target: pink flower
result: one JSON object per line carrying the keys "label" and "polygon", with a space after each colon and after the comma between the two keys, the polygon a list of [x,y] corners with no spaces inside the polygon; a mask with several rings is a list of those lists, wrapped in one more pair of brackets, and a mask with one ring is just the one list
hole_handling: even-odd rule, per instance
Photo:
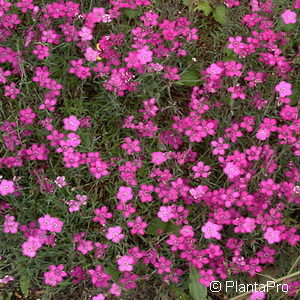
{"label": "pink flower", "polygon": [[65,130],[76,131],[77,131],[80,125],[80,121],[76,118],[78,117],[72,115],[72,116],[63,119],[64,127]]}
{"label": "pink flower", "polygon": [[45,230],[52,232],[59,233],[62,231],[63,224],[65,224],[62,221],[55,217],[51,217],[50,215],[45,215],[45,216],[38,219],[38,221],[40,225],[40,229]]}
{"label": "pink flower", "polygon": [[235,164],[231,163],[227,163],[224,169],[224,173],[227,175],[229,179],[232,179],[240,175],[241,174],[240,170]]}
{"label": "pink flower", "polygon": [[166,258],[162,256],[161,258],[160,256],[154,264],[154,267],[158,269],[158,274],[169,273],[171,272],[171,264],[172,264],[171,260],[167,260]]}
{"label": "pink flower", "polygon": [[67,273],[63,271],[64,267],[63,265],[57,265],[59,266],[51,265],[47,268],[49,268],[49,271],[44,273],[43,275],[44,277],[44,283],[48,285],[55,286],[60,282],[63,281],[63,277],[67,276]]}
{"label": "pink flower", "polygon": [[40,248],[42,247],[42,243],[40,239],[36,237],[30,236],[29,236],[28,240],[23,243],[22,246],[22,251],[23,255],[30,257],[35,257],[36,255],[36,251]]}
{"label": "pink flower", "polygon": [[7,195],[15,192],[15,188],[14,183],[13,181],[9,181],[4,179],[0,182],[0,194],[1,196],[5,196]]}
{"label": "pink flower", "polygon": [[249,300],[261,300],[265,299],[266,295],[264,292],[263,292],[258,291],[254,292],[250,295]]}
{"label": "pink flower", "polygon": [[137,58],[142,65],[146,64],[152,61],[152,58],[153,52],[149,50],[149,46],[145,47],[137,51],[138,52],[136,58],[137,56]]}
{"label": "pink flower", "polygon": [[81,239],[82,240],[78,241],[76,249],[78,251],[85,255],[86,254],[90,251],[92,251],[94,247],[93,246],[93,242],[87,240]]}
{"label": "pink flower", "polygon": [[119,241],[125,237],[125,235],[120,232],[122,232],[122,228],[119,226],[115,226],[117,227],[110,227],[107,232],[106,237],[108,240],[112,240],[112,242],[116,243],[121,242]]}
{"label": "pink flower", "polygon": [[218,225],[213,223],[210,221],[208,221],[203,227],[202,225],[201,231],[203,232],[204,236],[206,239],[215,238],[219,240],[221,239],[221,234],[219,232],[223,227],[222,225]]}
{"label": "pink flower", "polygon": [[82,41],[88,41],[93,39],[92,30],[90,28],[83,26],[81,30],[78,33],[78,34],[81,38]]}
{"label": "pink flower", "polygon": [[147,223],[143,221],[141,217],[139,216],[137,217],[136,217],[135,221],[131,222],[128,222],[127,225],[132,228],[131,230],[131,234],[139,234],[144,235],[145,233],[144,229],[147,227]]}
{"label": "pink flower", "polygon": [[195,172],[194,177],[195,178],[204,177],[202,178],[207,178],[210,174],[210,172],[209,172],[211,168],[210,166],[206,165],[201,161],[197,163],[197,165],[192,167],[192,170]]}
{"label": "pink flower", "polygon": [[294,12],[288,9],[286,10],[280,15],[281,17],[281,18],[285,24],[295,24],[297,21],[297,14]]}
{"label": "pink flower", "polygon": [[166,161],[167,159],[166,154],[162,152],[154,152],[150,155],[152,156],[152,160],[151,160],[153,164],[159,165]]}
{"label": "pink flower", "polygon": [[105,298],[104,294],[101,293],[97,295],[93,297],[92,296],[92,300],[105,300]]}
{"label": "pink flower", "polygon": [[271,132],[269,129],[265,128],[259,128],[255,136],[256,136],[256,138],[262,141],[263,141],[267,140],[270,136]]}
{"label": "pink flower", "polygon": [[282,81],[275,86],[275,90],[279,93],[279,96],[283,98],[284,97],[286,97],[292,95],[292,89],[291,91],[292,85],[290,83],[283,81]]}
{"label": "pink flower", "polygon": [[117,259],[117,262],[119,271],[124,272],[131,272],[133,270],[133,266],[136,262],[134,258],[131,256],[125,255]]}
{"label": "pink flower", "polygon": [[61,188],[67,185],[68,184],[65,180],[65,176],[59,176],[55,179],[54,183],[55,182],[59,189],[60,188]]}
{"label": "pink flower", "polygon": [[161,206],[157,215],[161,220],[161,221],[166,222],[167,222],[175,216],[173,212],[173,208],[170,206]]}
{"label": "pink flower", "polygon": [[3,232],[6,233],[17,233],[18,231],[19,223],[15,221],[15,216],[5,215],[5,221],[3,225]]}
{"label": "pink flower", "polygon": [[99,52],[95,50],[90,47],[87,47],[87,48],[84,55],[85,55],[86,60],[89,61],[96,61],[99,55]]}
{"label": "pink flower", "polygon": [[97,208],[94,210],[94,214],[97,216],[93,218],[94,223],[95,222],[99,222],[102,226],[105,226],[107,222],[107,218],[108,219],[112,218],[112,213],[108,212],[108,208],[105,206],[100,207],[102,208]]}
{"label": "pink flower", "polygon": [[194,235],[193,227],[191,226],[185,225],[187,226],[183,226],[179,232],[182,236],[187,237],[193,237]]}
{"label": "pink flower", "polygon": [[133,140],[129,137],[127,137],[124,139],[124,143],[121,146],[122,149],[126,150],[127,154],[130,155],[134,153],[135,152],[140,152],[141,150],[140,145],[139,147],[140,142],[137,140]]}
{"label": "pink flower", "polygon": [[274,243],[279,242],[281,241],[281,237],[280,236],[281,232],[279,230],[275,230],[271,227],[268,227],[265,232],[263,236],[268,242],[269,244],[273,244]]}
{"label": "pink flower", "polygon": [[95,268],[95,270],[91,269],[87,270],[87,272],[91,277],[92,282],[93,284],[96,288],[103,287],[107,288],[108,286],[108,281],[111,280],[111,275],[108,274],[104,272],[102,266],[100,265],[96,265]]}
{"label": "pink flower", "polygon": [[109,291],[109,293],[118,297],[120,297],[122,293],[121,287],[115,283],[113,283],[110,288]]}
{"label": "pink flower", "polygon": [[128,202],[126,201],[133,199],[132,190],[132,188],[130,187],[121,186],[119,189],[118,194],[117,192],[117,197],[120,201],[124,202]]}

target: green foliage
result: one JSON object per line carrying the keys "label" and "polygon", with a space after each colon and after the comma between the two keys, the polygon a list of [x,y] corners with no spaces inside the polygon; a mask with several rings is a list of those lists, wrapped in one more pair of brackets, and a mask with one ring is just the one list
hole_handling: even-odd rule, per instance
{"label": "green foliage", "polygon": [[210,3],[210,1],[206,0],[200,0],[202,1],[196,0],[189,1],[187,0],[183,0],[184,4],[188,6],[190,10],[191,8],[195,11],[201,11],[203,12],[205,16],[210,16],[208,15],[212,14],[215,21],[221,24],[225,24],[227,20],[226,13],[226,9],[225,5],[221,4],[219,4],[215,5]]}
{"label": "green foliage", "polygon": [[199,70],[192,68],[190,68],[182,74],[181,75],[181,79],[176,82],[177,85],[190,86],[194,86],[199,85],[200,77],[200,75]]}
{"label": "green foliage", "polygon": [[30,279],[26,276],[22,275],[20,278],[20,285],[21,291],[23,294],[23,295],[27,297],[29,293]]}
{"label": "green foliage", "polygon": [[138,17],[140,13],[139,10],[135,10],[127,8],[124,10],[124,14],[130,19],[133,19]]}
{"label": "green foliage", "polygon": [[226,7],[223,5],[217,5],[213,12],[214,19],[221,24],[225,24],[226,22]]}
{"label": "green foliage", "polygon": [[213,9],[207,1],[201,1],[196,5],[195,9],[197,12],[197,10],[201,11],[206,15],[204,16],[208,16],[212,13]]}
{"label": "green foliage", "polygon": [[149,224],[147,230],[148,234],[156,236],[161,232],[162,233],[175,233],[179,228],[179,227],[172,223],[168,222],[163,222],[158,218],[154,218]]}
{"label": "green foliage", "polygon": [[189,289],[190,293],[194,300],[207,300],[207,288],[203,285],[199,283],[199,279],[200,277],[199,273],[196,268],[192,267],[190,267],[189,284]]}

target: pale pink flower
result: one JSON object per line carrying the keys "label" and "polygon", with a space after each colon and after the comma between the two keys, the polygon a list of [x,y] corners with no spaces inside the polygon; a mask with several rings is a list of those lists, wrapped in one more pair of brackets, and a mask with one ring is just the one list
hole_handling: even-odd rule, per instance
{"label": "pale pink flower", "polygon": [[95,50],[90,47],[87,47],[87,48],[84,55],[85,55],[86,60],[89,61],[96,61],[99,55],[98,51]]}
{"label": "pale pink flower", "polygon": [[110,227],[107,232],[106,237],[108,240],[112,240],[112,242],[116,243],[121,242],[119,241],[125,237],[125,235],[120,232],[122,232],[122,228],[119,226],[115,226],[117,227]]}
{"label": "pale pink flower", "polygon": [[292,85],[290,83],[283,81],[282,81],[275,86],[275,90],[279,93],[279,96],[283,98],[284,97],[286,97],[292,95]]}
{"label": "pale pink flower", "polygon": [[166,161],[167,159],[166,154],[162,152],[154,152],[150,155],[152,156],[152,160],[151,160],[153,164],[159,165]]}
{"label": "pale pink flower", "polygon": [[281,17],[281,18],[285,24],[295,24],[297,21],[297,14],[294,12],[288,9],[286,10],[280,15]]}
{"label": "pale pink flower", "polygon": [[273,244],[274,243],[279,242],[281,241],[281,237],[280,236],[281,232],[279,230],[275,230],[271,227],[268,227],[263,236],[268,242],[269,244]]}
{"label": "pale pink flower", "polygon": [[129,200],[133,199],[132,190],[132,188],[130,187],[121,186],[118,191],[117,196],[118,199],[123,202],[127,202]]}
{"label": "pale pink flower", "polygon": [[3,179],[0,183],[0,194],[1,196],[5,196],[7,195],[15,192],[14,182],[12,181],[7,180]]}
{"label": "pale pink flower", "polygon": [[136,262],[134,258],[131,256],[125,255],[117,259],[117,262],[119,271],[124,272],[131,272],[133,270],[133,266]]}
{"label": "pale pink flower", "polygon": [[64,127],[65,130],[76,131],[77,131],[80,125],[80,121],[76,118],[78,117],[72,115],[72,116],[63,119]]}

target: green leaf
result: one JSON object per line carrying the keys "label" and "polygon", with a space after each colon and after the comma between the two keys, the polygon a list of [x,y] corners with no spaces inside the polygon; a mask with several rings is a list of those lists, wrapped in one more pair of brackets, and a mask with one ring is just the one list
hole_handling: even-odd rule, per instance
{"label": "green leaf", "polygon": [[193,69],[189,69],[183,73],[180,80],[176,81],[176,84],[180,85],[189,86],[195,86],[199,84],[200,79],[200,75],[199,70]]}
{"label": "green leaf", "polygon": [[23,295],[27,297],[29,293],[29,291],[30,279],[26,276],[22,275],[20,278],[20,285],[21,291],[23,294]]}
{"label": "green leaf", "polygon": [[282,26],[282,30],[287,32],[292,31],[296,29],[296,24],[285,24]]}
{"label": "green leaf", "polygon": [[148,234],[155,236],[157,236],[160,232],[161,230],[161,233],[176,233],[179,229],[180,227],[170,222],[163,222],[158,218],[154,218],[149,224],[146,231],[147,231]]}
{"label": "green leaf", "polygon": [[104,268],[105,272],[112,276],[112,278],[114,281],[118,281],[118,280],[120,276],[120,272],[118,270],[117,266],[114,266],[110,265],[112,266],[108,266]]}
{"label": "green leaf", "polygon": [[190,297],[185,291],[182,287],[178,287],[174,285],[173,287],[172,285],[172,291],[176,297],[176,299],[181,300],[190,300]]}
{"label": "green leaf", "polygon": [[189,9],[192,9],[195,4],[197,4],[198,0],[183,0],[183,3],[187,6],[188,6]]}
{"label": "green leaf", "polygon": [[158,218],[154,218],[149,224],[147,228],[147,230],[148,234],[157,236],[160,230],[164,232],[167,227],[168,224],[164,222],[163,222]]}
{"label": "green leaf", "polygon": [[7,293],[7,295],[5,299],[6,300],[11,300],[13,294],[14,293],[11,292]]}
{"label": "green leaf", "polygon": [[167,226],[165,230],[166,233],[177,233],[179,230],[181,228],[173,223],[169,223],[171,222],[167,223]]}
{"label": "green leaf", "polygon": [[127,17],[131,19],[136,18],[139,16],[140,12],[138,10],[134,10],[127,8],[124,10],[124,13]]}
{"label": "green leaf", "polygon": [[195,10],[199,10],[204,12],[203,13],[205,14],[205,16],[211,15],[210,14],[212,11],[213,10],[209,3],[205,1],[200,1],[197,5],[195,9]]}
{"label": "green leaf", "polygon": [[213,12],[214,19],[221,24],[225,24],[226,22],[226,9],[225,5],[218,5]]}
{"label": "green leaf", "polygon": [[192,267],[190,267],[189,284],[189,290],[191,295],[194,300],[207,300],[207,289],[204,285],[200,284],[198,280],[199,280],[200,276],[199,273],[196,268]]}
{"label": "green leaf", "polygon": [[293,94],[290,96],[291,100],[291,104],[292,106],[296,106],[298,103],[300,96],[300,89],[294,88],[293,89]]}

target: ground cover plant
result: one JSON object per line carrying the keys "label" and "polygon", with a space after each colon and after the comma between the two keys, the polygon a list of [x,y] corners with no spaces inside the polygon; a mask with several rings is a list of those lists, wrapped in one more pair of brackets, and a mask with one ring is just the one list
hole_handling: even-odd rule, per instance
{"label": "ground cover plant", "polygon": [[[87,1],[0,0],[0,284],[0,299],[138,299],[195,299],[300,299],[299,215],[300,193],[300,130],[299,107],[300,56],[298,19],[300,2],[274,0],[174,1],[127,0]],[[271,288],[267,292],[263,287],[270,280],[286,289]],[[262,285],[259,290],[244,290],[243,285],[256,283]],[[224,289],[226,281],[236,281],[241,287]],[[219,290],[213,290],[213,281],[220,281],[224,287]]]}

